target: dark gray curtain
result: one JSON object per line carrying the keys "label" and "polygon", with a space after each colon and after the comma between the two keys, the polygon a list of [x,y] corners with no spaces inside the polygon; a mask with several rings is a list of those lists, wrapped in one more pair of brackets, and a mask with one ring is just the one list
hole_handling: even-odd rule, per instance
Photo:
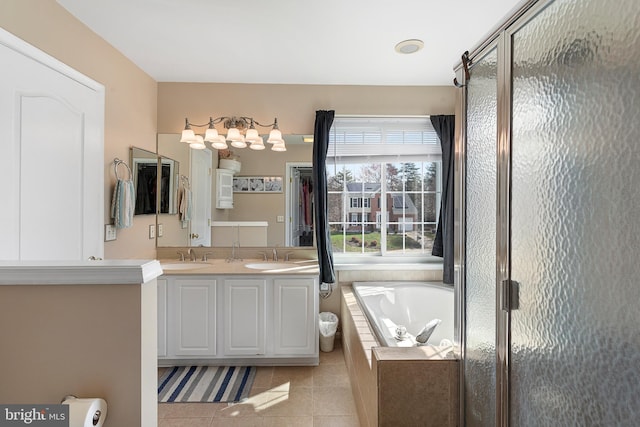
{"label": "dark gray curtain", "polygon": [[335,276],[333,264],[332,249],[328,222],[326,160],[329,141],[329,132],[334,119],[335,112],[332,110],[328,111],[320,110],[316,112],[314,132],[313,159],[313,173],[312,171],[316,239],[317,243],[318,260],[320,272],[320,282],[329,283],[335,283]]}
{"label": "dark gray curtain", "polygon": [[439,115],[430,117],[431,122],[440,139],[442,151],[442,192],[440,212],[432,254],[435,256],[443,257],[443,283],[454,284],[454,238],[453,234],[454,222],[454,145],[455,115]]}

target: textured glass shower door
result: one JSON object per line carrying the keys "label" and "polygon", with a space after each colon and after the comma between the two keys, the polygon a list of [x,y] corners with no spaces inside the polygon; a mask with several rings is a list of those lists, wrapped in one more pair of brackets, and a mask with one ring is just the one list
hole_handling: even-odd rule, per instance
{"label": "textured glass shower door", "polygon": [[466,426],[495,426],[496,414],[496,218],[497,160],[497,48],[493,47],[485,56],[475,60],[467,87],[466,133],[465,204],[466,217],[465,232],[466,259],[465,274],[465,317],[466,327],[464,333],[465,352],[464,357],[464,409]]}
{"label": "textured glass shower door", "polygon": [[545,7],[515,31],[511,30],[512,60],[511,225],[511,279],[519,283],[519,309],[511,311],[509,415],[511,426],[640,426],[640,179],[640,2],[636,0],[558,0]]}

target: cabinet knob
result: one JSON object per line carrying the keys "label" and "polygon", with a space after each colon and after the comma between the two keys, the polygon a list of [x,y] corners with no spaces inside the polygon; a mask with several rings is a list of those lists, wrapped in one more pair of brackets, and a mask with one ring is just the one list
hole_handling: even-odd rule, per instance
{"label": "cabinet knob", "polygon": [[193,239],[195,239],[199,238],[199,235],[195,233],[193,233],[189,236]]}

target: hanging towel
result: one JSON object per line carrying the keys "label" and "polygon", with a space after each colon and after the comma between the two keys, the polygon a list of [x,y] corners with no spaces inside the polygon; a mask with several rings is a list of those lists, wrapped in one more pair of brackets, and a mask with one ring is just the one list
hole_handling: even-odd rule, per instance
{"label": "hanging towel", "polygon": [[135,204],[135,194],[134,185],[132,180],[126,180],[118,179],[113,194],[111,208],[111,218],[113,219],[115,227],[118,229],[128,228],[132,226]]}
{"label": "hanging towel", "polygon": [[182,221],[190,221],[192,213],[192,195],[191,190],[183,187],[181,190],[180,195],[179,207],[180,219]]}

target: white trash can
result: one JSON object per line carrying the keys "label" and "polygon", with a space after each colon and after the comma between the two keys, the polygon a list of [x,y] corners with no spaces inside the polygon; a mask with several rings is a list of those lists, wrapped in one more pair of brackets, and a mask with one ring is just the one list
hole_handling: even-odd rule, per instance
{"label": "white trash can", "polygon": [[319,315],[320,348],[321,351],[325,352],[329,352],[333,351],[335,337],[337,329],[338,323],[338,318],[336,314],[329,312],[321,312]]}

